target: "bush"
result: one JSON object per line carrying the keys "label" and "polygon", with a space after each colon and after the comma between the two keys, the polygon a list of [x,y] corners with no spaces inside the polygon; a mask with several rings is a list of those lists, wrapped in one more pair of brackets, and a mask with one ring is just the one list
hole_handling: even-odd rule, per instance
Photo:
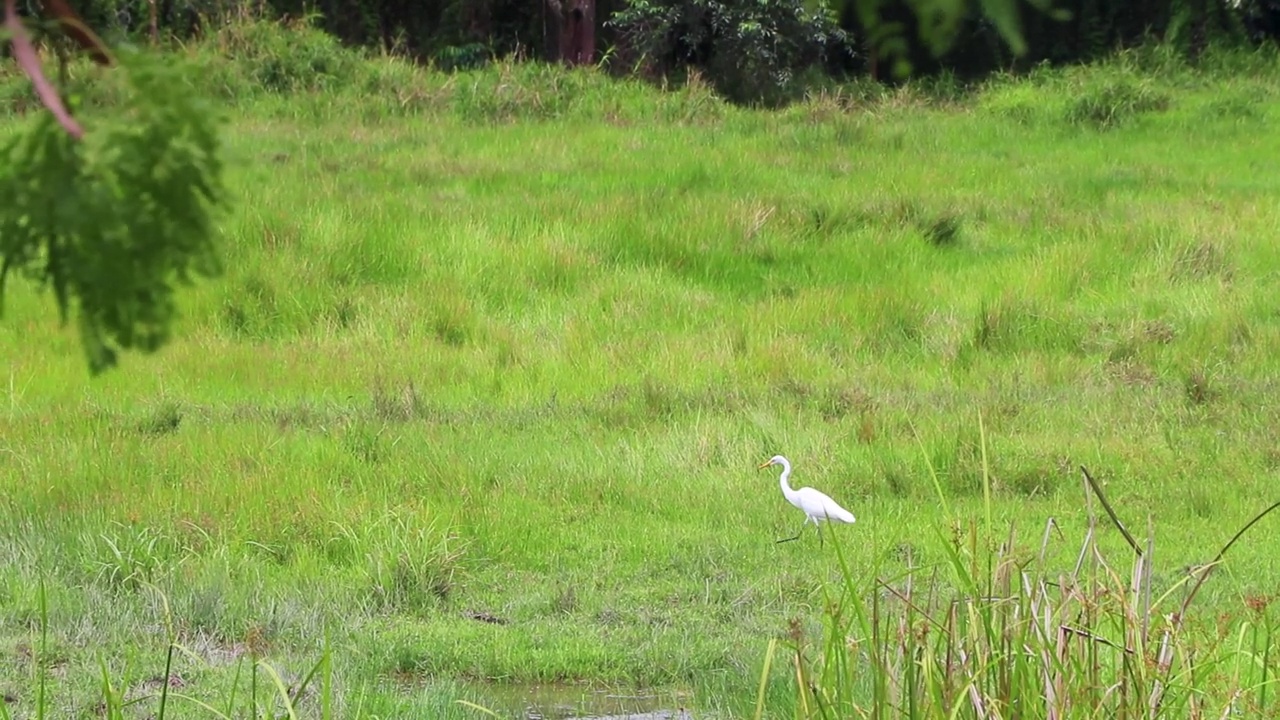
{"label": "bush", "polygon": [[1168,108],[1170,99],[1168,95],[1147,82],[1138,82],[1125,79],[1108,79],[1100,83],[1084,88],[1068,108],[1066,119],[1069,123],[1086,125],[1101,129],[1107,129],[1121,124],[1139,115],[1162,111]]}
{"label": "bush", "polygon": [[357,80],[364,68],[361,53],[345,47],[333,36],[313,26],[309,19],[286,24],[270,20],[254,19],[224,25],[207,43],[202,54],[206,80],[225,96],[234,96],[259,90],[276,93],[329,90],[348,85]]}
{"label": "bush", "polygon": [[803,0],[635,0],[608,23],[618,29],[624,54],[632,55],[649,70],[663,75],[681,67],[700,67],[717,92],[733,102],[776,105],[797,94],[796,73],[821,62],[833,52],[848,50],[849,40],[824,1],[814,12],[807,9]]}

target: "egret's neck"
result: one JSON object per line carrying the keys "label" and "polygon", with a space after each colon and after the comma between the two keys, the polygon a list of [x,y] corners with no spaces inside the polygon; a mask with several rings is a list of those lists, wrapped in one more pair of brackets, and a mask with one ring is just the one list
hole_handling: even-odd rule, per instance
{"label": "egret's neck", "polygon": [[780,476],[780,486],[785,497],[786,496],[790,496],[793,492],[789,484],[789,477],[792,469],[788,461],[784,459],[781,462],[783,470]]}

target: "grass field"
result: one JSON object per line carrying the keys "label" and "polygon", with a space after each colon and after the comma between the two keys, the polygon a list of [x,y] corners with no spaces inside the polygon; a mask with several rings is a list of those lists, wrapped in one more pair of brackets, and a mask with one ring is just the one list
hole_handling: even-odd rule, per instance
{"label": "grass field", "polygon": [[[49,705],[59,717],[87,714],[102,698],[103,672],[130,694],[156,687],[171,632],[190,653],[174,656],[177,690],[223,708],[248,691],[238,658],[264,656],[293,684],[330,648],[338,716],[479,717],[454,699],[499,703],[491,683],[586,683],[593,687],[647,688],[703,711],[749,717],[769,638],[821,630],[824,582],[838,579],[837,542],[858,578],[944,561],[950,521],[1017,523],[1020,549],[1035,553],[1049,517],[1059,523],[1045,563],[1065,573],[1075,562],[1087,521],[1079,465],[1088,466],[1134,533],[1156,537],[1156,590],[1168,589],[1274,499],[1280,454],[1278,243],[1280,67],[1273,59],[1232,56],[1194,71],[1146,55],[993,83],[971,94],[837,88],[783,111],[726,107],[696,83],[666,92],[598,75],[506,65],[451,77],[337,55],[334,88],[301,72],[301,86],[243,94],[259,64],[215,64],[208,47],[187,51],[210,68],[204,79],[227,98],[226,156],[235,203],[224,219],[226,277],[186,291],[175,342],[155,357],[128,356],[120,370],[91,381],[74,331],[58,328],[52,300],[13,283],[0,327],[0,654],[0,688],[21,717],[38,701],[32,661],[47,600]],[[1210,619],[1245,612],[1245,597],[1275,593],[1280,576],[1271,518],[1238,544],[1196,600]],[[794,486],[814,484],[854,511],[858,523],[781,545],[803,519],[758,464],[779,452],[795,463]],[[794,673],[776,661],[765,698],[769,717],[787,716],[795,706]],[[1125,541],[1107,525],[1098,544],[1117,551]],[[203,716],[192,703],[171,699],[171,712]],[[984,501],[983,437],[992,499]]]}

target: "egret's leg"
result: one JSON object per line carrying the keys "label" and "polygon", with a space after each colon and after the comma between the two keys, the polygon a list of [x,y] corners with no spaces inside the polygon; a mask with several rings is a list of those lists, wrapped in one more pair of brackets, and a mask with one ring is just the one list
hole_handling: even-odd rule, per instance
{"label": "egret's leg", "polygon": [[804,525],[808,522],[807,517],[800,529],[794,537],[787,538],[776,540],[775,543],[779,543],[788,542],[796,540],[800,538],[803,532]]}
{"label": "egret's leg", "polygon": [[793,537],[776,540],[775,543],[781,543],[793,541],[799,539],[801,536],[803,528],[802,527],[801,532],[798,532],[796,536]]}

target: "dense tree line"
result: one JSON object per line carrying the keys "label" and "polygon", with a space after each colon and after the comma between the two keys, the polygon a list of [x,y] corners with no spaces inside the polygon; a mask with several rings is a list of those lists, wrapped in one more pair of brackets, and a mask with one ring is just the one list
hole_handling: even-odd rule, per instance
{"label": "dense tree line", "polygon": [[[973,2],[947,54],[937,59],[917,36],[928,2],[831,0],[830,12],[818,12],[818,0],[589,0],[595,61],[610,54],[634,61],[638,47],[649,51],[652,64],[659,71],[687,63],[709,64],[726,49],[760,51],[785,45],[800,63],[821,58],[829,71],[884,74],[870,43],[873,31],[859,18],[858,5],[879,5],[879,16],[886,25],[897,27],[916,74],[948,70],[967,77],[1009,67],[1015,60],[994,25]],[[565,53],[555,16],[562,11],[560,0],[78,0],[77,5],[90,25],[103,31],[146,32],[154,18],[160,31],[186,37],[203,24],[250,13],[295,17],[316,12],[320,26],[352,45],[393,47],[447,66],[465,66],[522,49],[530,57],[555,60]],[[1273,40],[1280,31],[1280,0],[1053,0],[1053,7],[1069,12],[1070,18],[1057,18],[1023,5],[1018,16],[1028,47],[1021,63],[1080,61],[1153,36],[1174,43],[1192,55],[1216,37],[1253,41]]]}
{"label": "dense tree line", "polygon": [[[749,0],[77,0],[88,24],[111,35],[153,32],[186,38],[203,26],[249,15],[297,18],[312,14],[321,27],[349,44],[394,49],[449,69],[472,67],[516,51],[531,59],[595,62],[608,58],[610,70],[658,75],[696,66],[732,101],[782,100],[804,84],[796,77],[815,70],[836,76],[866,75],[894,81],[907,66],[916,77],[946,71],[964,79],[1043,62],[1079,62],[1151,39],[1174,45],[1192,58],[1211,41],[1272,42],[1280,32],[1280,0]],[[1001,30],[1017,25],[1025,52],[1017,53]],[[992,17],[992,5],[1006,8]]]}

